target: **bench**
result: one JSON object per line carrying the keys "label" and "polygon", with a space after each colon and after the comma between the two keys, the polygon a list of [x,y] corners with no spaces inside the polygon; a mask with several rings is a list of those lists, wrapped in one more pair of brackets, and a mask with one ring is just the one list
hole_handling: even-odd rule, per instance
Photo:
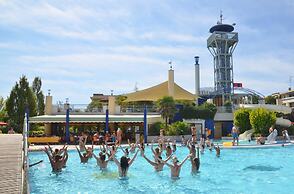
{"label": "bench", "polygon": [[29,137],[28,140],[29,143],[40,143],[44,144],[51,143],[59,143],[61,138],[56,136],[52,137]]}

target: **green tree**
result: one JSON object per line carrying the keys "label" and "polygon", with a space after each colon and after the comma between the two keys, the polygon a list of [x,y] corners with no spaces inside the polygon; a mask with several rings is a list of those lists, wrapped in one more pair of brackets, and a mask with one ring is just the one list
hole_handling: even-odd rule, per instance
{"label": "green tree", "polygon": [[176,112],[176,107],[175,102],[173,98],[174,97],[169,96],[165,96],[157,101],[157,107],[158,107],[160,112],[163,119],[165,119],[165,128],[167,129],[168,120],[173,118]]}
{"label": "green tree", "polygon": [[167,131],[167,135],[186,135],[190,133],[190,128],[188,124],[187,123],[178,121],[178,122],[173,123],[168,129]]}
{"label": "green tree", "polygon": [[207,103],[207,102],[199,106],[195,106],[191,104],[185,104],[182,110],[180,110],[180,115],[181,113],[182,118],[187,119],[214,119],[214,117],[216,113],[217,109],[215,105],[211,103]]}
{"label": "green tree", "polygon": [[45,104],[44,101],[44,95],[41,89],[42,85],[42,82],[40,77],[35,77],[35,78],[32,84],[32,89],[34,93],[36,96],[37,111],[37,115],[44,115]]}
{"label": "green tree", "polygon": [[9,119],[9,121],[10,125],[14,127],[17,132],[21,132],[23,128],[23,125],[25,110],[27,106],[29,109],[29,116],[36,116],[36,98],[32,90],[29,86],[29,84],[26,77],[22,76],[19,81],[12,89],[8,98],[6,102],[6,108]]}
{"label": "green tree", "polygon": [[245,132],[246,130],[250,130],[252,127],[250,123],[250,114],[251,110],[249,109],[241,108],[234,112],[234,124],[239,127],[241,133]]}
{"label": "green tree", "polygon": [[270,95],[270,96],[265,97],[265,103],[268,104],[276,104],[276,98]]}
{"label": "green tree", "polygon": [[263,135],[267,135],[269,127],[270,127],[275,124],[276,120],[276,114],[263,108],[258,108],[256,109],[251,111],[250,114],[250,123],[253,128],[255,132],[255,133],[259,133]]}
{"label": "green tree", "polygon": [[3,97],[0,96],[0,121],[7,122],[7,120],[8,118],[6,109],[5,104],[6,103]]}
{"label": "green tree", "polygon": [[118,95],[117,97],[116,95],[116,104],[117,104],[121,106],[127,105],[126,104],[125,99],[126,101],[127,97],[122,95]]}
{"label": "green tree", "polygon": [[90,111],[90,112],[94,110],[100,110],[98,109],[102,108],[102,104],[100,100],[98,99],[92,99],[92,100],[88,106],[87,107],[88,111]]}

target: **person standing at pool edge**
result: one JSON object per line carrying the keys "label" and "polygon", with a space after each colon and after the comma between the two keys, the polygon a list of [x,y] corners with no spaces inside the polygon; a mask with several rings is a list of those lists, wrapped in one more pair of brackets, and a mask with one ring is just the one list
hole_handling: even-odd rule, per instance
{"label": "person standing at pool edge", "polygon": [[122,139],[122,130],[119,128],[118,127],[117,134],[117,144],[120,145],[121,145]]}
{"label": "person standing at pool edge", "polygon": [[232,133],[233,141],[233,145],[235,145],[235,141],[237,141],[237,146],[239,144],[238,133],[239,133],[237,127],[236,129],[235,125],[233,125],[231,133]]}

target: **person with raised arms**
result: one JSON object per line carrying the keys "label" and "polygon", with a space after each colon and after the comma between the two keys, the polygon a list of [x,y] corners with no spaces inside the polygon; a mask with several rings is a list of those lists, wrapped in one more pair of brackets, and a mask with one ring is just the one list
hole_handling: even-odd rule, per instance
{"label": "person with raised arms", "polygon": [[[191,154],[190,154],[179,164],[178,164],[179,162],[176,156],[173,156],[172,160],[173,164],[169,164],[168,161],[166,164],[169,168],[170,166],[171,172],[171,178],[179,178],[180,173],[182,165],[186,162],[189,157],[191,157]],[[162,159],[161,162],[163,162]]]}
{"label": "person with raised arms", "polygon": [[137,151],[133,157],[133,158],[129,160],[126,156],[122,156],[120,159],[120,163],[114,156],[113,159],[118,168],[119,176],[120,178],[124,178],[127,177],[128,170],[130,166],[131,166],[135,159],[139,151],[138,149]]}
{"label": "person with raised arms", "polygon": [[135,143],[130,143],[130,141],[128,138],[128,143],[130,147],[129,152],[131,153],[135,153],[136,149],[137,146],[135,146],[139,143],[137,141],[135,145]]}
{"label": "person with raised arms", "polygon": [[144,159],[150,164],[154,167],[155,171],[162,171],[164,166],[168,160],[171,160],[169,159],[173,156],[171,154],[167,159],[163,160],[162,161],[162,157],[160,155],[159,157],[154,160],[156,161],[152,161],[146,157],[143,150],[141,150],[141,154]]}
{"label": "person with raised arms", "polygon": [[77,146],[76,147],[76,148],[80,157],[81,164],[82,163],[87,163],[89,159],[89,153],[86,152],[86,153],[81,154],[81,153]]}
{"label": "person with raised arms", "polygon": [[151,149],[154,155],[154,157],[155,159],[160,156],[161,156],[162,152],[162,150],[158,147],[154,149],[156,150],[153,149],[153,145],[154,141],[152,139],[151,145]]}
{"label": "person with raised arms", "polygon": [[97,162],[97,164],[100,168],[101,170],[105,170],[107,168],[108,162],[112,159],[114,155],[111,155],[106,161],[106,154],[102,152],[101,153],[100,151],[99,156],[96,156],[93,152],[93,155]]}
{"label": "person with raised arms", "polygon": [[55,155],[54,157],[50,154],[48,149],[49,148],[45,147],[45,150],[44,150],[48,157],[52,168],[53,173],[54,172],[61,172],[62,169],[65,165],[68,158],[67,148],[65,148],[63,156],[59,155]]}

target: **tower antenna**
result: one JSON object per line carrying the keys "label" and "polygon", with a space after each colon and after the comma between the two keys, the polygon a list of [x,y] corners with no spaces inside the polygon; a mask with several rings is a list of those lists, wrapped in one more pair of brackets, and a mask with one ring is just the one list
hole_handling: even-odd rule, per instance
{"label": "tower antenna", "polygon": [[169,61],[170,69],[172,69],[172,61],[171,60]]}
{"label": "tower antenna", "polygon": [[221,25],[223,21],[223,17],[222,10],[220,10],[220,23]]}

